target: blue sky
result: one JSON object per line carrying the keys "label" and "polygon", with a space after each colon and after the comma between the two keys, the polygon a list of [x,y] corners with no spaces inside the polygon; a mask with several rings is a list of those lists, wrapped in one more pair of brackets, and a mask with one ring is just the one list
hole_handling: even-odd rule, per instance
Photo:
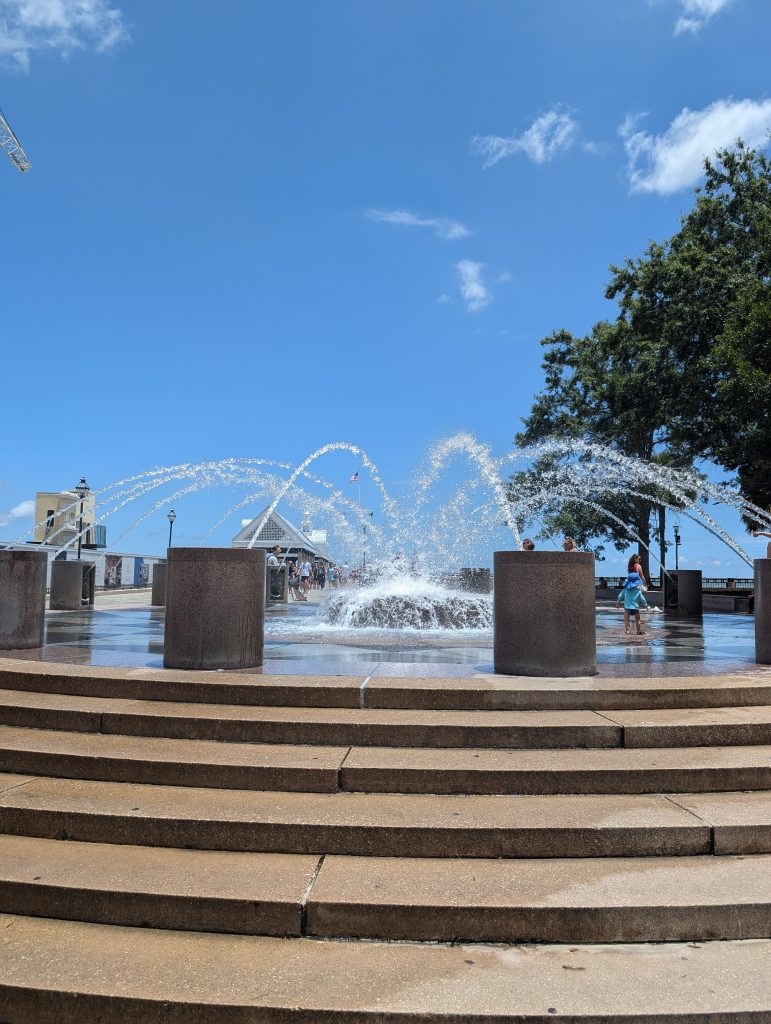
{"label": "blue sky", "polygon": [[[0,532],[5,538],[32,524],[16,511],[36,490],[72,486],[83,473],[94,487],[152,466],[237,456],[273,457],[295,463],[325,441],[348,439],[366,448],[397,495],[430,441],[463,429],[504,453],[542,382],[540,338],[561,326],[581,333],[614,309],[603,297],[608,266],[673,233],[699,178],[700,156],[740,135],[764,145],[771,122],[767,43],[771,35],[771,6],[764,0],[544,0],[535,5],[497,0],[328,0],[280,4],[251,0],[125,0],[0,0],[0,104],[34,164],[26,175],[0,162],[3,378]],[[174,539],[192,544],[238,494],[180,499]],[[715,575],[740,571],[734,556],[684,530],[691,560]],[[123,550],[161,550],[166,524],[155,516],[122,542]],[[323,466],[324,475],[342,485],[359,464],[353,456],[334,455]],[[228,544],[238,519],[213,539]],[[375,494],[362,473],[364,503]]]}

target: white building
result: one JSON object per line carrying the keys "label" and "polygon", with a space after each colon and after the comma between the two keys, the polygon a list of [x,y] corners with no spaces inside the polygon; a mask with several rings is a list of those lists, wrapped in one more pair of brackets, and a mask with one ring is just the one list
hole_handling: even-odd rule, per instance
{"label": "white building", "polygon": [[[268,551],[276,545],[281,546],[281,557],[293,560],[302,555],[312,561],[319,560],[329,564],[331,559],[328,547],[326,530],[314,530],[309,516],[306,512],[299,530],[275,510],[267,518],[252,546]],[[241,531],[232,539],[231,546],[237,548],[248,548],[257,529],[268,511],[267,507],[256,518],[243,520]]]}
{"label": "white building", "polygon": [[[100,588],[143,587],[151,585],[155,565],[164,559],[160,556],[149,556],[111,552],[83,548],[80,560],[95,563],[95,587]],[[14,544],[9,541],[0,541],[0,548],[8,548],[44,551],[48,554],[47,581],[46,586],[50,587],[51,565],[54,560],[77,560],[77,551],[75,547],[62,551],[58,545],[35,544]]]}

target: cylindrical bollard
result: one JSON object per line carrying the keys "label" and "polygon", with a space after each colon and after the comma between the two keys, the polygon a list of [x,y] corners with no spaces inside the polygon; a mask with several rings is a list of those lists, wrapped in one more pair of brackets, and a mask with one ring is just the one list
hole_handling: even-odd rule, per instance
{"label": "cylindrical bollard", "polygon": [[771,558],[754,560],[754,605],[755,627],[755,647],[756,663],[761,664],[771,664]]}
{"label": "cylindrical bollard", "polygon": [[594,554],[579,552],[520,551],[494,552],[494,669],[496,673],[511,675],[571,677],[597,674],[594,574]]}
{"label": "cylindrical bollard", "polygon": [[164,667],[187,669],[230,669],[256,667],[263,664],[265,589],[265,552],[259,549],[205,548],[169,548],[167,563],[164,659]]}
{"label": "cylindrical bollard", "polygon": [[22,550],[0,550],[0,650],[15,650],[39,648],[43,646],[47,563],[47,555],[45,551]]}
{"label": "cylindrical bollard", "polygon": [[53,610],[82,610],[85,604],[90,607],[90,600],[84,602],[84,573],[90,571],[95,572],[95,563],[91,561],[74,560],[68,561],[55,559],[51,564],[51,574],[49,608]]}
{"label": "cylindrical bollard", "polygon": [[478,593],[489,594],[492,588],[491,583],[491,574],[489,568],[474,568],[468,567],[459,569],[460,589],[473,593]]}
{"label": "cylindrical bollard", "polygon": [[151,597],[151,605],[160,607],[166,605],[166,588],[167,568],[166,561],[154,563],[153,570]]}
{"label": "cylindrical bollard", "polygon": [[669,577],[664,579],[665,599],[665,612],[685,618],[703,616],[702,570],[678,570],[669,573]]}

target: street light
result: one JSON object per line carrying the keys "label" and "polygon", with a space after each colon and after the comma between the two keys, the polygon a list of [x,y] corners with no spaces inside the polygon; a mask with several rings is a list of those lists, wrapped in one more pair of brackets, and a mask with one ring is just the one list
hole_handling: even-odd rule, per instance
{"label": "street light", "polygon": [[675,524],[674,528],[675,550],[676,572],[679,567],[679,548],[681,541],[681,536],[679,530],[679,524]]}
{"label": "street light", "polygon": [[83,526],[83,522],[84,500],[89,493],[90,489],[84,477],[81,478],[75,490],[80,500],[80,504],[78,526],[78,535],[77,558],[79,561],[81,558],[81,549]]}
{"label": "street light", "polygon": [[172,544],[172,537],[173,525],[176,518],[176,512],[172,509],[168,512],[167,517],[170,525],[169,528],[169,534],[168,547],[170,548]]}

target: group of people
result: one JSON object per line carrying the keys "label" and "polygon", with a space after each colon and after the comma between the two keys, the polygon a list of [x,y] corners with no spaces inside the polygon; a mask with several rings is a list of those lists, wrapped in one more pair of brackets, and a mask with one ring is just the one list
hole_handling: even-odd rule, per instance
{"label": "group of people", "polygon": [[[577,542],[571,537],[566,536],[563,541],[563,551],[568,552],[578,552]],[[535,544],[531,538],[525,538],[522,542],[523,551],[535,551]]]}
{"label": "group of people", "polygon": [[311,562],[307,556],[302,555],[296,560],[283,559],[280,545],[275,545],[267,556],[267,567],[276,569],[284,565],[288,573],[289,593],[295,601],[307,601],[310,589],[324,590],[328,583],[331,589],[335,589],[347,582],[349,576],[347,562],[342,566],[332,563],[327,566],[321,561]]}
{"label": "group of people", "polygon": [[[624,616],[624,634],[631,634],[632,621],[635,623],[637,635],[644,635],[641,622],[640,609],[647,607],[647,601],[644,595],[647,590],[647,584],[643,570],[640,555],[636,553],[630,557],[628,564],[628,573],[622,589],[617,599],[617,605],[623,604]],[[562,546],[564,552],[573,553],[578,551],[577,543],[573,537],[565,536]],[[522,543],[523,551],[535,551],[535,543],[529,538],[525,538]]]}

